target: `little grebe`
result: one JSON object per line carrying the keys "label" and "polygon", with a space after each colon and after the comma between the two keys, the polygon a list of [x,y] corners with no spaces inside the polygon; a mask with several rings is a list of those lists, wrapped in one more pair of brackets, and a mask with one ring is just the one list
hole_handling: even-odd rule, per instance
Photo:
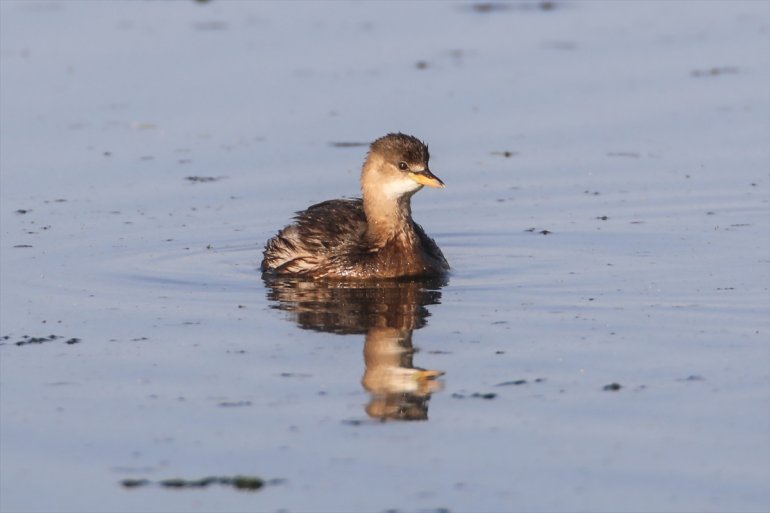
{"label": "little grebe", "polygon": [[436,277],[448,272],[449,265],[435,242],[411,218],[410,197],[424,186],[443,187],[443,182],[428,169],[429,154],[427,146],[417,138],[400,133],[386,135],[372,143],[361,173],[361,186],[363,199],[342,199],[326,201],[312,206],[296,215],[294,223],[287,226],[267,242],[261,267],[263,273],[320,279],[375,279]]}

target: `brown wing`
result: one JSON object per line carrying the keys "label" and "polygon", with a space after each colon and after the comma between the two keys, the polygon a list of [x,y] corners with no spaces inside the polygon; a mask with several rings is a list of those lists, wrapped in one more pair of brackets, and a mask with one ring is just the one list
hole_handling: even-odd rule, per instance
{"label": "brown wing", "polygon": [[356,246],[361,245],[366,229],[366,220],[361,199],[348,200],[330,200],[312,206],[296,215],[294,223],[284,228],[274,237],[267,242],[261,267],[262,271],[273,271],[280,274],[311,274],[314,270],[324,266],[333,255],[346,254],[354,251]]}

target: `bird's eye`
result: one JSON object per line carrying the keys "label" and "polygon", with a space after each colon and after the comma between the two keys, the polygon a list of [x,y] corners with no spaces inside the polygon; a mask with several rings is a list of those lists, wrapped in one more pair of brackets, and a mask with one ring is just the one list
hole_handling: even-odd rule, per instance
{"label": "bird's eye", "polygon": [[404,171],[408,170],[409,167],[408,167],[407,163],[403,162],[399,162],[398,166],[400,170]]}

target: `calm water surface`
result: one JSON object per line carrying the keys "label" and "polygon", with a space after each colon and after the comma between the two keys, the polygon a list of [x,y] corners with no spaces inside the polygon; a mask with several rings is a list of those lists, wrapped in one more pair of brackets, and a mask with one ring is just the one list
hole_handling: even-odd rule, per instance
{"label": "calm water surface", "polygon": [[[67,2],[0,2],[0,165],[0,511],[64,511],[767,511],[770,507],[770,348],[770,116],[770,8],[766,2],[602,2],[473,4],[469,3]],[[366,146],[357,145],[399,129],[430,143],[432,168],[448,188],[422,191],[413,198],[414,216],[442,248],[454,270],[443,283],[319,284],[263,281],[257,271],[263,243],[300,208],[333,197],[354,196]],[[193,489],[167,489],[163,479],[199,480],[211,476],[228,478]],[[234,476],[257,476],[267,484],[256,492],[232,488]],[[125,480],[139,480],[147,485],[125,488]]]}

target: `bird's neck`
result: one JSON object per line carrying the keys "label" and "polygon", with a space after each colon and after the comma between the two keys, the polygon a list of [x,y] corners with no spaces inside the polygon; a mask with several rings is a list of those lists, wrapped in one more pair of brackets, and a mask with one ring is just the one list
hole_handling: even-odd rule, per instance
{"label": "bird's neck", "polygon": [[[365,165],[362,181],[363,205],[368,224],[367,236],[375,245],[380,247],[389,241],[400,236],[410,237],[413,233],[411,213],[411,196],[417,191],[401,192],[397,195],[388,187],[373,180],[366,180],[372,176],[367,176],[367,170]],[[367,165],[376,165],[378,162],[371,162],[371,156],[367,161]]]}
{"label": "bird's neck", "polygon": [[402,235],[409,235],[413,232],[411,216],[410,195],[406,195],[396,200],[385,198],[379,195],[368,195],[364,194],[364,209],[368,224],[367,236],[377,245],[383,245],[388,241]]}

